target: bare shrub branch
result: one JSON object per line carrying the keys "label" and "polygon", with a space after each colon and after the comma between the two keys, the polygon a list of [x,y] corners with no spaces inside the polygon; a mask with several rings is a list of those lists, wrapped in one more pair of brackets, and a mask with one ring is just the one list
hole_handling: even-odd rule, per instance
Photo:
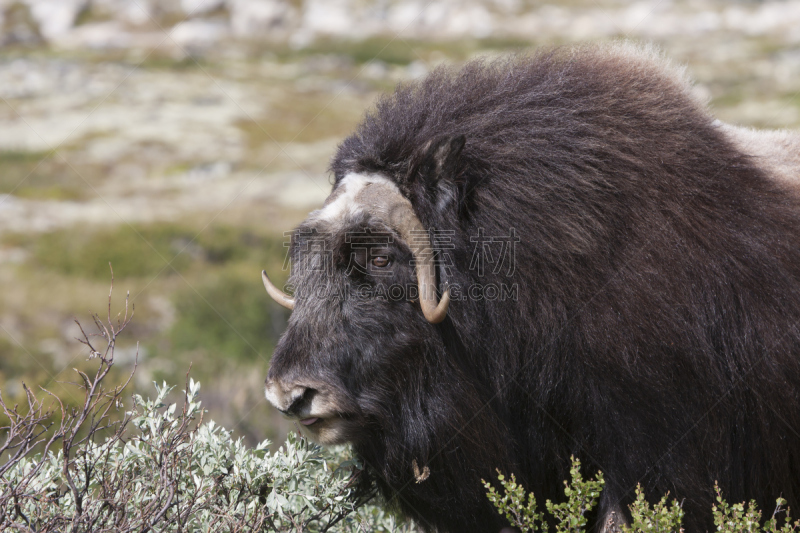
{"label": "bare shrub branch", "polygon": [[83,392],[79,406],[70,408],[51,392],[42,388],[43,397],[51,402],[49,407],[25,386],[26,405],[9,407],[0,393],[0,408],[10,422],[0,430],[0,490],[0,529],[30,532],[133,532],[201,530],[298,532],[303,531],[361,531],[361,524],[368,521],[372,531],[396,531],[394,519],[378,508],[365,505],[375,494],[375,488],[362,482],[363,470],[358,461],[324,455],[320,448],[292,434],[278,453],[269,453],[267,440],[253,449],[232,438],[231,433],[205,419],[199,398],[200,384],[191,379],[187,371],[182,407],[167,402],[172,386],[156,385],[156,399],[144,399],[135,393],[127,410],[121,396],[131,382],[138,363],[138,354],[126,381],[110,388],[105,384],[112,370],[118,337],[128,326],[134,314],[127,294],[124,312],[112,316],[113,272],[105,321],[94,313],[95,332],[89,332],[76,320],[90,359],[98,361],[95,372],[75,371],[79,379],[73,385]]}

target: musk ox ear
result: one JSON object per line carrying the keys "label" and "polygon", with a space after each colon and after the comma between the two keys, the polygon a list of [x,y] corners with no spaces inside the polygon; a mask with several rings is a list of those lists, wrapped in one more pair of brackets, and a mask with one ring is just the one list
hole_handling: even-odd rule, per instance
{"label": "musk ox ear", "polygon": [[427,198],[435,207],[436,211],[442,212],[458,198],[458,183],[461,167],[460,157],[466,142],[465,135],[441,137],[429,142],[420,150],[415,168],[413,179],[416,183],[417,191]]}
{"label": "musk ox ear", "polygon": [[425,183],[429,187],[435,188],[438,184],[440,180],[448,178],[454,180],[458,171],[458,164],[460,155],[466,143],[466,139],[464,135],[460,135],[452,137],[442,137],[430,142],[426,147],[422,161],[419,167],[419,176]]}

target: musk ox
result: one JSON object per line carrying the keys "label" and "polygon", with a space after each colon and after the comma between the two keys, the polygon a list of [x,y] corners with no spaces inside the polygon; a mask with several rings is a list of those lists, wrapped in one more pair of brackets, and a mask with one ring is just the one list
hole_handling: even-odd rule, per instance
{"label": "musk ox", "polygon": [[716,480],[728,501],[754,500],[769,511],[779,495],[800,510],[800,197],[793,180],[800,177],[800,141],[790,133],[760,134],[715,122],[682,73],[651,51],[619,45],[602,48],[555,49],[525,57],[468,63],[460,69],[442,68],[381,98],[331,160],[335,181],[330,198],[292,233],[290,297],[263,277],[271,296],[294,311],[274,353],[266,384],[267,399],[322,443],[351,442],[383,494],[428,532],[496,532],[504,523],[486,499],[480,479],[495,479],[495,469],[513,474],[540,499],[562,500],[572,454],[581,459],[587,472],[603,471],[607,482],[593,522],[601,525],[613,511],[624,516],[639,482],[651,499],[667,493],[683,502],[687,532],[713,530],[711,508]]}

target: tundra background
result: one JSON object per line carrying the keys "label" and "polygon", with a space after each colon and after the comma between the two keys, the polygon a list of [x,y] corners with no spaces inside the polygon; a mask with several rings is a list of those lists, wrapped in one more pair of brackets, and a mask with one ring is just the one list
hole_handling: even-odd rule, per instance
{"label": "tundra background", "polygon": [[193,377],[204,383],[204,403],[213,419],[255,443],[268,436],[279,443],[288,428],[263,398],[263,382],[274,345],[288,314],[264,294],[259,273],[263,267],[277,283],[286,280],[284,234],[324,200],[331,188],[326,166],[336,147],[378,95],[400,82],[420,77],[441,63],[527,50],[540,46],[625,38],[657,44],[672,60],[686,65],[720,120],[763,128],[800,127],[800,1],[649,1],[415,0],[0,0],[0,355],[0,388],[5,398],[21,397],[23,383],[45,386],[71,400],[59,381],[72,380],[72,368],[88,365],[73,316],[85,321],[108,290],[110,261],[115,269],[115,304],[121,307],[128,289],[137,314],[116,354],[119,376],[129,369],[140,341],[135,389],[147,393],[154,379],[180,383],[191,362]]}

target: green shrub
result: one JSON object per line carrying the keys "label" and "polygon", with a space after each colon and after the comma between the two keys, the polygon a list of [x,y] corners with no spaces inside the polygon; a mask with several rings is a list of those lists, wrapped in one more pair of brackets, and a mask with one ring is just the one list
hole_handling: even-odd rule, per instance
{"label": "green shrub", "polygon": [[669,533],[682,531],[681,524],[684,513],[677,501],[668,502],[668,494],[664,495],[660,501],[651,507],[649,503],[645,498],[644,492],[641,486],[637,485],[635,502],[629,507],[632,517],[631,525],[624,525],[622,529],[623,533],[645,532],[650,533]]}
{"label": "green shrub", "polygon": [[52,152],[28,151],[0,151],[0,167],[3,171],[0,175],[0,193],[12,194],[22,198],[38,200],[82,200],[92,195],[90,184],[95,184],[102,178],[102,174],[95,167],[82,168],[80,174],[61,157]]}
{"label": "green shrub", "polygon": [[154,276],[163,270],[171,274],[173,268],[178,271],[186,270],[193,257],[181,245],[193,238],[193,233],[168,225],[156,225],[141,227],[121,225],[113,229],[78,233],[66,230],[58,231],[43,235],[37,240],[34,255],[36,262],[43,266],[68,275],[99,279],[107,278],[109,262],[115,265],[115,275],[119,278],[146,276]]}
{"label": "green shrub", "polygon": [[356,40],[325,40],[314,43],[300,51],[288,50],[281,54],[283,58],[292,57],[298,55],[329,54],[339,55],[351,58],[356,64],[361,64],[376,60],[391,64],[405,65],[417,59],[414,48],[408,42],[392,38],[380,37],[371,37],[366,39]]}
{"label": "green shrub", "polygon": [[279,47],[274,50],[279,58],[286,60],[295,60],[300,57],[322,54],[331,54],[348,58],[358,65],[374,61],[380,61],[392,65],[405,65],[420,60],[427,61],[443,54],[452,59],[463,60],[483,52],[495,50],[507,51],[528,49],[532,44],[531,40],[499,37],[427,41],[414,39],[399,39],[382,36],[377,36],[364,39],[348,40],[333,40],[327,39],[319,40],[301,49],[294,49],[290,47]]}
{"label": "green shrub", "polygon": [[523,486],[517,483],[514,474],[510,475],[510,480],[506,481],[505,476],[498,471],[498,479],[505,490],[502,497],[491,484],[482,480],[488,491],[487,495],[500,514],[506,517],[510,524],[519,528],[524,533],[539,531],[539,525],[543,524],[544,514],[536,512],[537,504],[533,493],[528,493],[526,498],[526,492]]}
{"label": "green shrub", "polygon": [[285,323],[288,313],[265,295],[257,274],[245,279],[236,273],[226,272],[202,284],[181,290],[175,299],[177,318],[170,331],[173,350],[182,351],[199,350],[222,360],[233,358],[244,360],[253,360],[261,355],[268,358],[274,348],[277,338]]}
{"label": "green shrub", "polygon": [[[576,533],[584,530],[587,520],[585,515],[595,507],[604,484],[602,473],[598,472],[596,480],[583,480],[580,471],[580,461],[572,457],[571,482],[564,481],[567,501],[557,505],[549,500],[545,501],[546,510],[557,520],[556,531],[560,533]],[[508,519],[511,525],[519,528],[524,532],[547,531],[547,526],[543,513],[536,512],[536,501],[533,493],[526,495],[525,489],[517,483],[514,474],[509,481],[498,470],[498,478],[504,490],[504,495],[500,495],[492,484],[482,480],[487,490],[487,496],[500,513]]]}
{"label": "green shrub", "polygon": [[[800,520],[792,522],[789,509],[785,509],[786,501],[779,497],[775,510],[769,520],[761,521],[761,512],[752,500],[745,509],[744,503],[729,505],[723,498],[719,488],[715,486],[717,503],[711,509],[717,530],[722,533],[790,533],[800,531]],[[556,522],[555,532],[576,533],[585,531],[587,522],[585,515],[596,505],[604,484],[602,473],[598,472],[595,480],[584,480],[580,473],[580,461],[572,457],[571,482],[564,482],[567,501],[558,505],[547,500],[546,509]],[[518,484],[513,474],[507,479],[498,470],[498,479],[503,489],[502,496],[491,483],[483,481],[488,498],[500,514],[508,520],[510,525],[518,528],[523,532],[548,531],[548,526],[543,513],[538,512],[535,497]],[[683,533],[682,522],[684,514],[680,504],[675,500],[668,502],[668,494],[652,506],[646,499],[641,486],[636,486],[636,500],[629,507],[632,519],[630,524],[620,524],[619,529],[624,533]],[[785,519],[778,518],[785,510]]]}
{"label": "green shrub", "polygon": [[33,251],[34,261],[42,267],[52,269],[63,274],[94,279],[105,279],[108,273],[108,263],[115,264],[115,275],[119,278],[153,276],[162,272],[168,275],[175,271],[184,272],[193,264],[216,266],[245,261],[253,262],[257,272],[268,263],[273,263],[284,255],[283,237],[261,236],[245,229],[222,226],[210,226],[199,231],[187,226],[165,223],[143,225],[121,225],[112,229],[76,230],[62,230],[43,235],[36,241]]}
{"label": "green shrub", "polygon": [[717,530],[722,533],[737,533],[741,532],[754,533],[790,533],[800,530],[800,519],[792,523],[789,508],[785,510],[786,515],[782,526],[779,527],[778,515],[784,512],[786,501],[782,498],[778,498],[775,510],[769,520],[761,524],[761,512],[757,507],[755,501],[751,501],[746,509],[743,503],[730,505],[723,499],[719,486],[715,485],[717,504],[713,505],[714,520]]}
{"label": "green shrub", "polygon": [[[291,433],[278,452],[269,453],[267,440],[250,449],[212,421],[203,422],[199,398],[200,384],[190,380],[183,408],[165,402],[172,387],[156,385],[156,398],[150,401],[134,395],[131,410],[124,414],[136,429],[121,437],[116,434],[100,443],[87,438],[67,460],[61,450],[19,461],[2,475],[3,488],[0,497],[0,528],[20,526],[32,531],[58,531],[77,526],[73,531],[143,531],[153,527],[160,531],[354,531],[366,521],[372,531],[395,531],[399,526],[390,515],[365,504],[374,494],[360,492],[355,488],[363,467],[345,451],[332,454]],[[64,464],[70,465],[71,478],[66,477]]]}

